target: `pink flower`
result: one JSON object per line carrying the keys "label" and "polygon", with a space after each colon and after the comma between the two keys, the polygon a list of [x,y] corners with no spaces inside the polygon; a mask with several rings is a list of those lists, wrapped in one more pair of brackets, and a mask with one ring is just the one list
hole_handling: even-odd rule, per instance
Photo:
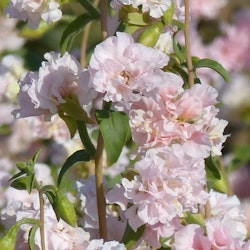
{"label": "pink flower", "polygon": [[52,22],[56,22],[57,21],[61,18],[62,14],[61,10],[59,10],[60,5],[55,1],[54,0],[50,0],[45,2],[42,0],[33,1],[27,0],[10,0],[8,6],[5,10],[7,16],[11,18],[17,18],[24,21],[28,20],[28,26],[33,29],[36,29],[39,25],[40,21],[42,20],[49,24]]}
{"label": "pink flower", "polygon": [[43,62],[41,68],[40,66],[39,72],[30,72],[23,75],[22,76],[19,82],[20,87],[20,91],[18,95],[18,98],[20,109],[14,110],[13,114],[16,118],[32,116],[47,115],[56,114],[59,110],[59,105],[66,102],[66,97],[76,96],[81,104],[88,104],[90,96],[87,90],[88,72],[83,70],[77,60],[72,56],[66,52],[61,58],[59,54],[52,52],[50,53],[46,53],[44,57],[48,60]]}
{"label": "pink flower", "polygon": [[236,226],[235,222],[231,218],[227,216],[222,216],[224,217],[214,217],[207,219],[206,224],[207,236],[210,241],[212,245],[212,249],[219,250],[225,249],[240,250],[243,242],[241,241],[247,236],[245,235],[239,235],[237,231],[235,230]]}
{"label": "pink flower", "polygon": [[[106,195],[109,203],[115,203],[120,205],[121,209],[125,210],[125,215],[128,220],[130,226],[135,231],[144,224],[153,230],[157,240],[160,236],[167,237],[172,235],[176,226],[175,219],[183,216],[183,212],[188,211],[197,212],[197,204],[205,204],[208,196],[203,190],[206,180],[203,160],[198,162],[184,154],[180,145],[175,145],[171,149],[167,147],[159,148],[155,148],[146,152],[145,157],[135,163],[134,170],[139,173],[131,180],[122,177],[122,185],[118,185]],[[128,202],[130,204],[126,210]]]}
{"label": "pink flower", "polygon": [[103,242],[103,239],[95,239],[91,241],[90,242],[88,246],[87,246],[86,250],[126,250],[126,248],[123,244],[116,241],[111,241]]}
{"label": "pink flower", "polygon": [[[55,250],[59,250],[63,249],[68,250],[77,250],[86,249],[89,242],[90,237],[89,233],[85,232],[82,228],[78,227],[72,227],[62,220],[57,221],[56,216],[52,207],[48,202],[45,202],[44,208],[45,218],[44,224],[45,230],[45,243],[46,249]],[[3,211],[2,216],[2,221],[6,227],[7,227],[24,218],[30,218],[39,219],[39,207],[38,203],[33,203],[25,206],[22,202],[13,202]],[[31,228],[31,225],[25,224],[21,226],[21,230],[19,230],[17,240],[17,246],[21,245],[22,247],[19,249],[26,249],[27,247],[29,232]],[[41,243],[40,234],[38,229],[35,234],[35,244],[40,250]]]}
{"label": "pink flower", "polygon": [[[177,143],[181,144],[189,155],[193,157],[208,157],[211,151],[216,155],[220,155],[223,142],[224,142],[227,136],[223,136],[223,130],[228,122],[215,118],[219,110],[214,107],[216,103],[217,91],[213,88],[204,84],[196,84],[191,89],[183,90],[181,86],[170,83],[168,84],[163,84],[161,89],[156,83],[149,96],[145,95],[140,100],[132,102],[129,113],[129,120],[133,138],[135,142],[139,144],[140,150],[163,144],[167,146]],[[199,151],[196,150],[199,146]]]}
{"label": "pink flower", "polygon": [[121,100],[130,101],[138,99],[138,95],[142,92],[145,86],[142,86],[141,81],[145,78],[149,78],[154,72],[167,65],[169,59],[167,55],[160,51],[142,45],[134,42],[131,36],[125,33],[117,32],[117,36],[110,37],[100,44],[96,46],[94,53],[92,56],[89,64],[90,80],[89,86],[98,92],[105,93],[104,100],[116,102]]}
{"label": "pink flower", "polygon": [[155,18],[160,18],[164,13],[167,9],[169,9],[172,3],[173,2],[174,2],[176,8],[175,10],[178,15],[180,11],[181,11],[183,15],[184,10],[183,9],[184,4],[183,6],[182,0],[174,0],[176,1],[166,0],[159,1],[141,0],[112,0],[111,5],[113,8],[117,9],[121,7],[123,5],[132,5],[133,9],[134,8],[142,7],[142,12],[149,12],[149,15]]}
{"label": "pink flower", "polygon": [[211,248],[211,244],[208,239],[204,236],[204,232],[203,228],[199,225],[195,224],[190,224],[185,226],[176,232],[174,236],[175,240],[174,247],[174,249],[179,250],[210,250]]}

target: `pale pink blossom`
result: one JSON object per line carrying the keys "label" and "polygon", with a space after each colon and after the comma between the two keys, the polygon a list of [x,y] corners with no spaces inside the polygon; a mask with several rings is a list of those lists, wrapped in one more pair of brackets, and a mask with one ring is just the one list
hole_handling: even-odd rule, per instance
{"label": "pale pink blossom", "polygon": [[234,220],[227,216],[222,216],[224,217],[212,217],[206,220],[206,228],[207,236],[212,245],[212,249],[219,250],[225,249],[240,250],[244,239],[246,238],[246,234],[238,234],[240,233],[236,231],[236,224]]}
{"label": "pale pink blossom", "polygon": [[[53,209],[51,205],[46,201],[44,206],[45,222],[44,220],[45,234],[45,245],[46,249],[55,250],[59,250],[63,249],[68,250],[77,250],[86,249],[89,242],[90,237],[89,233],[85,232],[82,228],[78,227],[72,227],[62,220],[57,221],[57,219]],[[39,219],[40,212],[38,203],[32,203],[28,205],[24,205],[21,201],[17,201],[10,204],[7,208],[3,210],[2,215],[2,221],[6,227],[7,227],[24,218],[28,218]],[[26,224],[21,226],[21,231],[19,229],[16,246],[23,246],[17,249],[28,249],[27,246],[29,234],[29,230],[31,229],[31,225]],[[38,249],[41,249],[41,244],[39,227],[35,234],[35,244]]]}
{"label": "pale pink blossom", "polygon": [[208,239],[204,236],[204,230],[200,225],[194,224],[188,224],[176,232],[174,236],[175,240],[174,247],[173,249],[178,250],[211,250],[211,244]]}
{"label": "pale pink blossom", "polygon": [[55,22],[61,19],[62,13],[60,9],[59,10],[60,5],[55,1],[54,0],[50,0],[45,2],[42,0],[33,1],[27,0],[10,0],[9,4],[5,10],[6,15],[11,18],[17,18],[23,21],[27,21],[30,28],[35,29],[38,27],[41,20],[45,21],[48,24],[52,23],[50,22]]}
{"label": "pale pink blossom", "polygon": [[150,78],[152,74],[167,65],[169,59],[167,55],[160,51],[134,42],[133,38],[126,33],[118,32],[116,36],[110,37],[103,42],[96,46],[94,53],[91,58],[89,63],[90,81],[89,86],[96,91],[104,94],[104,100],[116,102],[121,100],[130,101],[138,99],[138,95],[143,91],[145,86],[140,83],[145,78]]}
{"label": "pale pink blossom", "polygon": [[31,130],[35,138],[48,139],[53,138],[57,143],[62,144],[70,140],[71,136],[68,128],[63,120],[56,114],[52,116],[50,121],[46,121],[44,116],[40,116],[29,118],[27,119],[30,124]]}
{"label": "pale pink blossom", "polygon": [[[140,150],[161,144],[168,146],[177,143],[181,144],[189,155],[193,157],[208,157],[211,152],[215,155],[221,155],[222,144],[227,137],[222,135],[227,122],[216,118],[218,111],[215,107],[217,95],[217,91],[208,85],[202,84],[195,84],[192,88],[185,90],[178,85],[166,84],[159,88],[155,88],[154,94],[148,97],[144,96],[139,100],[132,103],[129,113],[129,121],[132,132],[132,136],[135,142],[139,144]],[[199,146],[199,151],[196,150]]]}
{"label": "pale pink blossom", "polygon": [[[146,0],[112,0],[111,2],[111,6],[116,9],[118,9],[123,5],[132,5],[133,8],[137,8],[141,7],[143,13],[148,12],[149,12],[149,15],[155,18],[159,18],[163,15],[165,11],[169,9],[173,1],[175,6],[176,17],[180,17],[179,18],[183,16],[184,9],[184,5],[182,0],[173,0],[175,1],[167,0],[156,1]],[[183,18],[179,19],[183,21]]]}
{"label": "pale pink blossom", "polygon": [[203,190],[206,180],[203,160],[197,161],[184,154],[179,146],[177,145],[171,149],[167,147],[149,150],[146,154],[144,158],[136,162],[134,168],[137,173],[131,181],[123,177],[120,185],[118,185],[113,189],[109,191],[106,197],[109,203],[115,203],[120,205],[121,209],[125,211],[125,215],[132,229],[135,231],[144,224],[148,227],[148,231],[156,236],[150,240],[157,242],[160,236],[164,237],[168,237],[172,235],[176,227],[175,219],[183,216],[183,212],[188,211],[196,212],[198,204],[205,204],[208,196]]}
{"label": "pale pink blossom", "polygon": [[61,58],[59,53],[52,52],[44,54],[44,56],[47,61],[42,62],[42,66],[40,67],[39,72],[30,72],[23,74],[19,82],[20,90],[18,97],[20,108],[12,112],[16,119],[22,117],[56,114],[60,110],[59,105],[67,101],[64,99],[76,96],[81,104],[88,104],[90,96],[87,89],[88,77],[88,72],[83,70],[76,58],[66,52]]}
{"label": "pale pink blossom", "polygon": [[90,241],[88,246],[87,246],[86,250],[126,250],[126,246],[125,248],[124,244],[120,243],[117,241],[109,241],[103,242],[103,239],[95,239]]}
{"label": "pale pink blossom", "polygon": [[[77,190],[77,196],[81,203],[81,208],[84,213],[84,215],[80,222],[82,226],[86,231],[90,233],[92,239],[99,238],[99,226],[98,211],[96,199],[95,180],[94,176],[90,175],[87,180],[82,180],[75,182],[75,186]],[[120,241],[124,233],[126,226],[126,221],[123,215],[118,213],[107,207],[107,224],[108,240],[115,240]]]}

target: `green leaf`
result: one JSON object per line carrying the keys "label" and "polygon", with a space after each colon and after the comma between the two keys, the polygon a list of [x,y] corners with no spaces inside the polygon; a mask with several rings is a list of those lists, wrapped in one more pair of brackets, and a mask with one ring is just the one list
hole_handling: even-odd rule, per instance
{"label": "green leaf", "polygon": [[162,17],[162,21],[163,20],[165,25],[170,25],[172,21],[174,13],[174,3],[172,2],[170,7],[165,11]]}
{"label": "green leaf", "polygon": [[121,112],[117,112],[109,110],[97,110],[96,113],[96,118],[99,124],[100,130],[102,134],[104,142],[104,146],[106,151],[107,157],[107,165],[110,166],[114,164],[118,159],[122,150],[122,149],[126,142],[130,133],[129,121],[127,116],[125,113]]}
{"label": "green leaf", "polygon": [[39,225],[35,225],[30,229],[29,234],[28,242],[30,249],[31,250],[35,250],[35,234],[37,230],[39,227]]}
{"label": "green leaf", "polygon": [[186,59],[185,55],[185,51],[184,47],[183,47],[179,44],[175,38],[175,36],[177,33],[173,36],[173,49],[175,54],[180,61],[181,63],[185,61]]}
{"label": "green leaf", "polygon": [[68,128],[69,129],[71,138],[73,138],[77,130],[77,123],[75,118],[71,116],[66,115],[61,112],[57,113],[59,114],[60,118],[64,121]]}
{"label": "green leaf", "polygon": [[85,162],[90,161],[91,157],[88,151],[84,150],[79,150],[75,152],[70,156],[69,156],[63,165],[60,171],[58,178],[58,185],[60,185],[63,177],[64,175],[75,163],[83,161]]}
{"label": "green leaf", "polygon": [[135,25],[143,26],[148,24],[149,18],[145,14],[137,12],[131,12],[127,13],[127,18],[123,21],[125,21],[130,24]]}
{"label": "green leaf", "polygon": [[90,154],[93,158],[94,158],[96,151],[95,147],[92,142],[90,138],[86,127],[86,123],[84,121],[78,120],[77,123],[78,131],[82,142],[85,148]]}
{"label": "green leaf", "polygon": [[61,54],[63,55],[72,45],[74,39],[80,32],[84,30],[85,26],[91,21],[95,19],[95,17],[91,17],[88,13],[83,13],[85,14],[81,15],[75,19],[72,23],[69,24],[63,33],[61,40],[60,49],[61,47]]}
{"label": "green leaf", "polygon": [[123,242],[126,248],[126,249],[130,249],[131,247],[135,245],[136,242],[140,239],[143,234],[145,229],[145,225],[142,225],[142,226],[138,228],[136,232],[127,224],[124,235],[123,234],[122,244]]}
{"label": "green leaf", "polygon": [[219,192],[226,193],[227,193],[227,183],[224,176],[220,173],[219,161],[218,157],[211,157],[211,156],[205,160],[205,167],[207,180],[208,190],[213,189]]}
{"label": "green leaf", "polygon": [[0,249],[3,250],[14,250],[15,248],[16,242],[16,238],[19,227],[23,224],[26,224],[39,225],[39,221],[35,219],[26,218],[18,221],[8,229],[0,240]]}
{"label": "green leaf", "polygon": [[209,59],[199,59],[194,65],[194,69],[205,67],[213,69],[215,71],[223,77],[226,82],[229,82],[230,80],[229,74],[228,73],[222,65],[216,61]]}
{"label": "green leaf", "polygon": [[83,6],[86,11],[88,11],[91,16],[95,19],[101,16],[100,15],[100,14],[98,10],[92,5],[90,1],[86,0],[81,0],[79,1],[82,6]]}
{"label": "green leaf", "polygon": [[205,220],[203,215],[199,213],[194,214],[192,213],[187,212],[186,214],[185,212],[185,220],[187,224],[197,224],[203,226],[205,225]]}
{"label": "green leaf", "polygon": [[30,192],[31,194],[31,192],[34,187],[34,183],[35,177],[34,179],[34,174],[30,175],[29,175],[21,177],[18,178],[13,181],[12,180],[11,187],[12,187],[19,190],[27,190],[29,194]]}

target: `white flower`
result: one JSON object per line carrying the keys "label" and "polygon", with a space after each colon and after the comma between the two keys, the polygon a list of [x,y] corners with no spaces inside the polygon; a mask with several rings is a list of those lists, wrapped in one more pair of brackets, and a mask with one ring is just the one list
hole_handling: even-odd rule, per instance
{"label": "white flower", "polygon": [[24,21],[28,20],[28,26],[33,29],[35,29],[38,27],[41,20],[45,21],[48,25],[49,23],[58,21],[61,18],[62,14],[61,10],[59,9],[60,5],[56,2],[53,0],[46,0],[48,1],[40,0],[33,1],[27,0],[11,0],[8,6],[5,10],[7,16],[11,18],[17,18]]}

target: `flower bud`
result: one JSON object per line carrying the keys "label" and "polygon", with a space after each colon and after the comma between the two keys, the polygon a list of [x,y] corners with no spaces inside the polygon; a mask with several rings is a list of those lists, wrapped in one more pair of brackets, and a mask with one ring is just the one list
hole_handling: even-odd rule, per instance
{"label": "flower bud", "polygon": [[158,22],[156,23],[155,23],[146,29],[142,31],[140,35],[139,36],[137,41],[142,44],[149,47],[153,47],[157,42],[159,38],[160,34],[161,34],[164,27],[163,23],[162,22]]}
{"label": "flower bud", "polygon": [[14,224],[16,225],[11,226],[7,231],[4,236],[0,239],[0,249],[13,250],[14,250],[16,242],[16,237],[18,229],[18,225]]}
{"label": "flower bud", "polygon": [[52,204],[54,210],[56,214],[58,221],[60,218],[62,219],[70,225],[74,227],[76,226],[76,216],[74,208],[74,206],[63,193],[59,190],[58,190]]}

